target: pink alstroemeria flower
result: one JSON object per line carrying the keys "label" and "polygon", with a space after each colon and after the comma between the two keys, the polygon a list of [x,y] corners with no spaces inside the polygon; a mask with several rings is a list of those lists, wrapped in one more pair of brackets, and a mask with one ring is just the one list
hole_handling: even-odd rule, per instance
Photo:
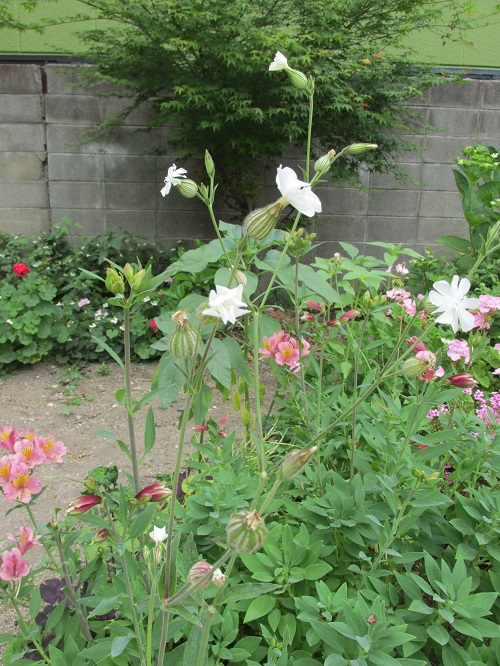
{"label": "pink alstroemeria flower", "polygon": [[291,341],[287,341],[279,343],[278,350],[275,355],[275,360],[278,365],[288,365],[290,366],[296,362],[299,358],[299,350],[297,346],[292,344]]}
{"label": "pink alstroemeria flower", "polygon": [[18,581],[29,573],[30,567],[27,561],[23,559],[18,548],[13,548],[2,553],[2,563],[0,566],[0,578],[6,581]]}
{"label": "pink alstroemeria flower", "polygon": [[13,459],[11,455],[7,455],[0,458],[0,487],[4,486],[4,485],[10,481],[11,477],[11,471],[12,459]]}
{"label": "pink alstroemeria flower", "polygon": [[274,357],[279,344],[288,340],[289,336],[286,332],[282,331],[277,331],[271,337],[264,336],[263,341],[264,347],[259,349],[260,358]]}
{"label": "pink alstroemeria flower", "polygon": [[11,480],[2,487],[7,501],[14,501],[17,499],[25,504],[29,503],[32,494],[36,494],[40,492],[42,488],[42,483],[40,479],[30,475],[27,464],[14,462],[11,467]]}
{"label": "pink alstroemeria flower", "polygon": [[12,453],[14,452],[14,444],[18,436],[18,431],[10,425],[7,425],[0,429],[0,448],[6,449]]}
{"label": "pink alstroemeria flower", "polygon": [[16,442],[14,446],[14,462],[26,464],[29,469],[33,469],[37,465],[43,463],[45,460],[45,455],[42,449],[37,446],[36,441],[40,438],[37,437],[33,440],[23,439]]}
{"label": "pink alstroemeria flower", "polygon": [[20,533],[19,540],[11,534],[7,533],[6,535],[9,540],[14,542],[19,550],[21,555],[23,555],[31,549],[36,546],[40,545],[39,542],[40,536],[33,537],[33,531],[28,527],[23,525],[20,529]]}
{"label": "pink alstroemeria flower", "polygon": [[44,453],[46,462],[58,463],[58,464],[63,462],[62,458],[67,452],[67,448],[62,441],[56,441],[52,435],[45,438],[41,437],[36,437],[35,442]]}

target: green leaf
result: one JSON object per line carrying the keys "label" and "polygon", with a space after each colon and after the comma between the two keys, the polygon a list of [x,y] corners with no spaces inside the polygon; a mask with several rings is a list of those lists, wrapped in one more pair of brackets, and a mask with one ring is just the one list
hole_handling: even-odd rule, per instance
{"label": "green leaf", "polygon": [[66,607],[66,601],[61,601],[54,609],[50,614],[48,618],[44,629],[48,632],[56,626],[60,622]]}
{"label": "green leaf", "polygon": [[276,605],[276,597],[268,595],[263,595],[253,600],[248,608],[243,621],[246,623],[250,622],[269,613]]}
{"label": "green leaf", "polygon": [[155,443],[156,435],[156,431],[155,424],[154,415],[152,407],[149,407],[146,417],[145,423],[144,436],[144,444],[145,448],[144,450],[145,454],[149,453],[153,448]]}
{"label": "green leaf", "polygon": [[[120,594],[115,596],[102,599],[92,611],[88,614],[88,618],[96,617],[101,615],[105,615],[114,609],[115,609],[121,605],[117,602],[122,598],[126,596],[125,594]],[[90,605],[90,602],[94,600],[94,597],[87,598],[81,600],[86,602],[86,604]]]}
{"label": "green leaf", "polygon": [[107,344],[104,340],[95,336],[90,336],[96,343],[99,346],[103,349],[116,361],[120,368],[124,371],[124,365],[122,361],[118,355]]}
{"label": "green leaf", "polygon": [[462,254],[469,254],[471,246],[470,242],[466,239],[451,235],[446,235],[448,236],[443,236],[437,239],[437,242],[441,244]]}
{"label": "green leaf", "polygon": [[233,601],[237,601],[241,599],[253,599],[280,588],[280,585],[265,583],[244,583],[225,589],[221,598],[221,604],[227,604]]}
{"label": "green leaf", "polygon": [[212,390],[204,383],[202,383],[200,389],[193,398],[192,406],[193,410],[193,419],[195,424],[200,425],[205,421],[207,413],[211,403],[212,395]]}
{"label": "green leaf", "polygon": [[231,367],[237,375],[249,384],[253,384],[253,377],[240,345],[238,341],[234,337],[226,336],[222,341],[223,344],[228,353]]}
{"label": "green leaf", "polygon": [[220,339],[214,338],[211,345],[210,351],[211,355],[207,362],[207,367],[212,377],[226,388],[231,388],[231,363],[228,351]]}
{"label": "green leaf", "polygon": [[427,628],[427,632],[429,636],[439,644],[443,646],[449,642],[449,635],[445,628],[441,625],[434,625]]}
{"label": "green leaf", "polygon": [[149,527],[151,523],[152,518],[156,509],[155,503],[150,503],[145,506],[141,510],[139,514],[132,522],[130,529],[129,538],[132,539],[137,538],[146,532]]}
{"label": "green leaf", "polygon": [[129,633],[124,636],[119,636],[113,639],[113,641],[111,645],[110,656],[114,658],[122,654],[127,647],[131,639],[135,637],[133,633]]}
{"label": "green leaf", "polygon": [[304,568],[304,573],[303,575],[305,580],[317,580],[325,576],[328,572],[332,570],[331,566],[325,562],[317,562]]}

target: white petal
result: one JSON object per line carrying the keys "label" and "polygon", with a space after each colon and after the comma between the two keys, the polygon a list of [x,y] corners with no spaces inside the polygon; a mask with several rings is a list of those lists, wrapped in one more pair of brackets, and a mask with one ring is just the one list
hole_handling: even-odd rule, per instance
{"label": "white petal", "polygon": [[288,197],[288,194],[303,185],[307,185],[307,184],[299,180],[294,170],[289,167],[283,167],[280,165],[277,170],[276,183],[280,192],[283,196]]}
{"label": "white petal", "polygon": [[471,283],[470,285],[470,281],[466,278],[462,278],[458,284],[457,287],[457,295],[459,299],[463,299],[466,295],[470,289]]}
{"label": "white petal", "polygon": [[165,181],[165,185],[164,186],[161,190],[161,194],[164,198],[168,194],[171,188],[171,184],[169,181]]}
{"label": "white petal", "polygon": [[316,213],[321,212],[322,208],[321,201],[308,185],[292,194],[287,197],[290,204],[300,212],[305,215],[311,217]]}
{"label": "white petal", "polygon": [[277,51],[274,59],[272,63],[270,64],[269,69],[271,71],[278,71],[283,69],[288,66],[287,58],[279,51]]}
{"label": "white petal", "polygon": [[458,316],[463,332],[467,332],[471,330],[474,326],[474,317],[471,313],[464,309],[461,309]]}

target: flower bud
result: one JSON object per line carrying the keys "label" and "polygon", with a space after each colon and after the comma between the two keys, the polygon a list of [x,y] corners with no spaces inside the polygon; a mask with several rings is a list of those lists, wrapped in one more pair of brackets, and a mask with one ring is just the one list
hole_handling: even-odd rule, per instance
{"label": "flower bud", "polygon": [[210,572],[211,568],[212,568],[206,561],[202,560],[193,565],[188,574],[188,582],[192,585],[198,586],[198,589],[203,589],[209,586],[211,578],[209,576],[202,584],[198,584],[203,577]]}
{"label": "flower bud", "polygon": [[172,321],[176,322],[176,328],[169,338],[169,348],[171,353],[178,358],[188,358],[193,355],[196,345],[196,332],[188,320],[188,313],[184,310],[176,312],[172,317]]}
{"label": "flower bud", "polygon": [[251,553],[261,548],[267,534],[267,529],[263,520],[256,510],[250,512],[245,510],[232,514],[226,529],[227,541],[230,548],[236,552]]}
{"label": "flower bud", "polygon": [[130,284],[134,276],[134,270],[131,264],[128,263],[124,266],[123,271],[124,276],[126,279]]}
{"label": "flower bud", "polygon": [[344,322],[355,318],[360,314],[358,310],[352,309],[351,309],[340,316],[339,320],[340,322]]}
{"label": "flower bud", "polygon": [[421,481],[425,480],[426,479],[426,475],[424,470],[414,467],[411,470],[412,475],[417,479]]}
{"label": "flower bud", "polygon": [[239,284],[243,285],[244,288],[248,285],[248,280],[246,276],[243,272],[238,269],[235,272],[235,276],[236,280]]}
{"label": "flower bud", "polygon": [[300,90],[304,90],[308,89],[308,80],[306,76],[301,72],[288,67],[284,69],[287,73],[291,82],[296,88]]}
{"label": "flower bud", "polygon": [[[138,292],[143,291],[148,287],[149,281],[146,276],[146,269],[142,269],[136,273],[133,277],[131,283],[130,281],[131,288],[133,292]],[[142,284],[146,281],[147,279],[147,284]]]}
{"label": "flower bud", "polygon": [[205,167],[209,178],[213,178],[215,175],[215,167],[213,159],[208,151],[209,150],[205,150]]}
{"label": "flower bud", "polygon": [[115,269],[107,267],[106,271],[106,275],[105,284],[108,290],[114,295],[119,294],[123,294],[125,290],[124,282],[122,278]]}
{"label": "flower bud", "polygon": [[300,450],[293,450],[281,464],[278,475],[281,480],[289,480],[293,478],[302,471],[313,456],[317,450],[317,446],[312,447]]}
{"label": "flower bud", "polygon": [[452,386],[459,388],[466,388],[475,387],[478,383],[471,374],[467,373],[462,373],[450,377],[445,381],[449,382]]}
{"label": "flower bud", "polygon": [[316,161],[314,166],[315,172],[321,174],[326,173],[329,169],[331,165],[336,154],[335,150],[331,149],[327,154],[322,156]]}
{"label": "flower bud", "polygon": [[338,266],[339,266],[342,264],[343,260],[343,258],[341,254],[337,252],[336,252],[330,260],[332,263]]}
{"label": "flower bud", "polygon": [[159,481],[151,484],[142,489],[135,495],[135,499],[140,503],[159,502],[168,497],[173,493],[170,489],[166,487],[165,483]]}
{"label": "flower bud", "polygon": [[103,528],[99,530],[98,530],[94,536],[92,541],[95,543],[106,541],[109,537],[110,533],[109,529]]}
{"label": "flower bud", "polygon": [[84,513],[98,505],[102,502],[102,497],[95,495],[83,495],[78,497],[69,504],[66,510],[66,515],[80,515]]}
{"label": "flower bud", "polygon": [[279,200],[265,207],[257,209],[248,214],[243,223],[248,236],[257,240],[263,240],[272,232],[285,205]]}
{"label": "flower bud", "polygon": [[369,614],[365,619],[368,624],[374,625],[377,621],[377,616],[374,614]]}
{"label": "flower bud", "polygon": [[188,179],[184,179],[178,183],[177,188],[180,193],[186,198],[193,198],[197,195],[198,191],[198,185],[192,180]]}
{"label": "flower bud", "polygon": [[409,378],[413,378],[420,377],[430,366],[428,362],[422,359],[416,357],[412,357],[406,359],[403,364],[402,368],[402,372],[405,376]]}
{"label": "flower bud", "polygon": [[345,151],[352,155],[357,155],[362,154],[369,151],[372,151],[378,148],[378,144],[359,143],[353,144],[349,146]]}

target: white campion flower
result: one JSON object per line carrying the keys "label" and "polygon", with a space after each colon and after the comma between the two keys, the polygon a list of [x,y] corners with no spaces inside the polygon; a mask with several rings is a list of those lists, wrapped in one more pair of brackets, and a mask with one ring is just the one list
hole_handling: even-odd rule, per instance
{"label": "white campion flower", "polygon": [[184,175],[188,172],[183,168],[177,168],[174,163],[168,170],[167,175],[164,180],[165,184],[161,191],[162,196],[166,196],[170,191],[172,185],[177,186],[186,176]]}
{"label": "white campion flower", "polygon": [[465,278],[460,279],[456,274],[452,279],[451,284],[443,280],[433,284],[434,289],[429,292],[429,301],[436,306],[436,310],[432,313],[442,313],[436,318],[436,322],[450,325],[456,334],[460,322],[463,331],[466,332],[472,329],[474,325],[474,316],[467,310],[471,308],[477,308],[479,304],[479,298],[474,298],[466,297],[471,285],[469,280]]}
{"label": "white campion flower", "polygon": [[167,532],[165,527],[160,528],[156,526],[154,526],[153,531],[148,534],[152,538],[156,545],[158,545],[167,539]]}
{"label": "white campion flower", "polygon": [[279,71],[284,69],[288,67],[288,62],[286,57],[279,51],[276,51],[275,57],[273,61],[269,67],[269,71]]}
{"label": "white campion flower", "polygon": [[225,325],[229,322],[234,324],[237,317],[251,312],[246,307],[246,303],[242,300],[243,290],[243,285],[239,285],[233,289],[218,285],[216,285],[215,291],[211,290],[209,296],[208,303],[209,307],[202,311],[203,316],[204,315],[220,318]]}
{"label": "white campion flower", "polygon": [[281,202],[285,204],[290,204],[301,213],[311,218],[316,213],[320,213],[322,209],[321,201],[313,191],[308,183],[299,180],[294,170],[288,167],[283,167],[280,165],[277,170],[276,182],[278,188],[282,195]]}

